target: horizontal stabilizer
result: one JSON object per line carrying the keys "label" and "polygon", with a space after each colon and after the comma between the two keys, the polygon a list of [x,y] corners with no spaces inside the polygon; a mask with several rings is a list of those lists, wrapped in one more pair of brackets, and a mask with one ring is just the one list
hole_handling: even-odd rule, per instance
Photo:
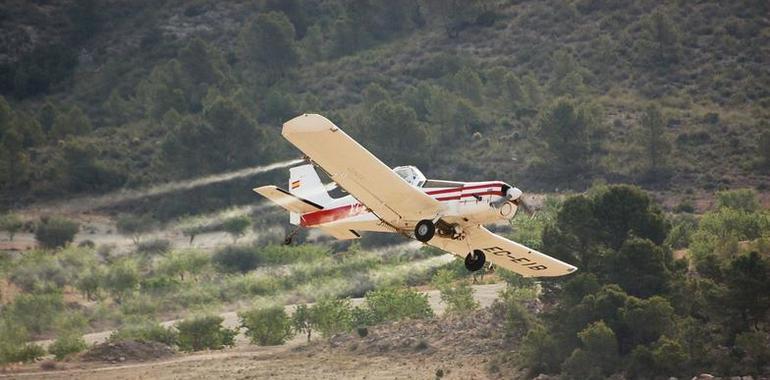
{"label": "horizontal stabilizer", "polygon": [[282,207],[292,212],[301,214],[315,211],[323,209],[323,207],[313,202],[296,196],[291,194],[287,191],[273,185],[269,185],[252,189],[256,192],[272,201]]}

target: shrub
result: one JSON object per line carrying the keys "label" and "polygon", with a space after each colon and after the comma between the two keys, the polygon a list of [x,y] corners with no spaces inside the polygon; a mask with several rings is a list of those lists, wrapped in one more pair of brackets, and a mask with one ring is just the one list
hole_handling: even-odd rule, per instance
{"label": "shrub", "polygon": [[311,312],[314,316],[316,324],[316,329],[325,337],[330,337],[336,334],[350,331],[352,323],[352,311],[350,301],[346,299],[323,298],[311,307]]}
{"label": "shrub", "polygon": [[380,323],[386,321],[395,321],[405,319],[419,319],[432,317],[433,313],[428,301],[427,296],[408,288],[386,288],[368,292],[365,297],[367,306],[372,314],[372,323]]}
{"label": "shrub", "polygon": [[251,219],[247,216],[236,216],[238,217],[229,218],[223,222],[223,227],[224,231],[231,235],[233,242],[236,242],[238,238],[242,237],[246,233],[247,229],[251,226]]}
{"label": "shrub", "polygon": [[35,237],[41,246],[45,248],[58,248],[63,247],[72,242],[79,229],[79,224],[75,222],[62,218],[56,217],[50,218],[43,218],[36,228]]}
{"label": "shrub", "polygon": [[103,279],[103,287],[108,290],[118,303],[122,302],[123,298],[135,289],[139,282],[139,273],[135,263],[129,260],[125,260],[118,263],[113,264]]}
{"label": "shrub", "polygon": [[189,318],[177,323],[176,327],[178,331],[178,344],[180,349],[184,351],[197,351],[205,349],[221,349],[226,346],[234,346],[234,339],[237,334],[237,330],[227,329],[220,325],[224,319],[218,316],[210,315],[208,316],[200,316]]}
{"label": "shrub", "polygon": [[456,281],[456,273],[446,270],[441,270],[434,275],[433,284],[439,289],[441,300],[446,306],[446,314],[457,314],[466,313],[477,309],[479,305],[473,297],[473,289],[468,285],[466,281]]}
{"label": "shrub", "polygon": [[131,236],[131,237],[135,244],[138,244],[142,234],[144,234],[150,231],[154,228],[154,220],[148,215],[137,216],[127,215],[123,215],[118,218],[116,226],[119,233]]}
{"label": "shrub", "polygon": [[251,342],[261,346],[280,345],[293,336],[292,323],[282,306],[274,306],[274,307],[254,309],[239,314],[241,322],[241,327],[246,329],[245,335],[250,338]]}
{"label": "shrub", "polygon": [[244,273],[248,272],[258,267],[263,262],[255,247],[237,246],[228,246],[215,253],[212,260],[221,270],[231,273],[237,272]]}
{"label": "shrub", "polygon": [[145,342],[157,342],[172,346],[177,344],[178,340],[178,333],[171,328],[167,328],[152,320],[140,319],[128,323],[112,333],[108,339],[113,342],[128,340],[133,340]]}
{"label": "shrub", "polygon": [[753,212],[759,210],[760,206],[756,192],[752,189],[738,189],[740,190],[724,191],[717,192],[717,209],[729,208],[731,209],[748,212]]}
{"label": "shrub", "polygon": [[61,294],[55,293],[50,294],[21,294],[15,298],[14,302],[6,307],[3,312],[6,316],[11,318],[23,325],[28,331],[39,334],[50,329],[58,313],[62,311],[64,307],[64,303]]}
{"label": "shrub", "polygon": [[58,337],[48,348],[48,352],[56,357],[57,360],[61,360],[72,354],[78,353],[86,349],[87,345],[81,335],[75,334],[65,334]]}
{"label": "shrub", "polygon": [[154,255],[163,254],[171,250],[171,241],[164,239],[154,239],[148,241],[137,243],[137,252],[143,254]]}
{"label": "shrub", "polygon": [[9,240],[13,241],[15,235],[18,231],[22,229],[23,225],[21,218],[14,214],[8,214],[0,216],[0,231],[7,231],[9,238]]}
{"label": "shrub", "polygon": [[301,333],[306,334],[308,343],[311,338],[312,331],[316,324],[316,319],[311,310],[307,305],[302,304],[297,306],[291,318],[292,328],[297,333]]}
{"label": "shrub", "polygon": [[28,336],[26,328],[10,318],[0,319],[0,364],[31,361],[39,358],[45,355],[45,350],[38,345],[32,344],[27,344]]}

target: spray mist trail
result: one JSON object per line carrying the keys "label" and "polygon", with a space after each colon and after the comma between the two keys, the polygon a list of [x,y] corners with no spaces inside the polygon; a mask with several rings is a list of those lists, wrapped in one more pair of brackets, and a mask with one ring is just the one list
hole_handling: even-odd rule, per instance
{"label": "spray mist trail", "polygon": [[174,192],[186,190],[254,175],[288,167],[299,163],[303,161],[302,159],[296,159],[263,166],[257,166],[230,172],[206,176],[193,179],[172,182],[154,186],[148,188],[135,190],[125,190],[111,193],[96,197],[81,198],[64,202],[61,204],[45,207],[52,209],[63,209],[70,212],[84,211],[101,208],[129,201],[132,201],[152,196],[156,196]]}

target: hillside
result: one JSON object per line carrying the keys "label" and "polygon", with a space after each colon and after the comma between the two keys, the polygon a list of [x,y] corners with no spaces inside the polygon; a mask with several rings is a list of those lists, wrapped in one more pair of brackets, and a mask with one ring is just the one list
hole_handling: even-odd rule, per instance
{"label": "hillside", "polygon": [[[131,187],[275,162],[298,154],[276,134],[281,122],[301,112],[322,112],[390,164],[417,163],[432,177],[510,180],[529,190],[582,189],[597,180],[638,183],[651,189],[690,194],[724,188],[767,186],[768,136],[765,132],[770,100],[770,32],[765,1],[729,5],[721,2],[686,3],[573,1],[569,2],[488,1],[454,6],[406,1],[395,9],[373,1],[354,8],[335,1],[173,2],[81,1],[11,2],[3,8],[3,77],[5,154],[1,179],[4,204],[19,206],[32,201]],[[567,147],[548,136],[561,128],[547,117],[560,104],[575,114],[563,126],[574,135]],[[28,79],[37,69],[58,76],[45,85]],[[656,107],[658,118],[644,119],[651,105]],[[246,192],[230,201],[240,204],[249,200]],[[210,195],[234,192],[234,186],[226,186]]]}

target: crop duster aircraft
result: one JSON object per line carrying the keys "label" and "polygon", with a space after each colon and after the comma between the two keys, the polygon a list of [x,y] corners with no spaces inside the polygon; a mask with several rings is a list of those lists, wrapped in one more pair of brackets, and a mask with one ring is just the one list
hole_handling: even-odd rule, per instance
{"label": "crop duster aircraft", "polygon": [[[317,227],[338,239],[358,239],[361,231],[390,232],[403,234],[463,258],[468,271],[478,271],[487,262],[528,277],[549,277],[566,275],[575,271],[575,267],[491,232],[482,225],[512,218],[521,204],[522,190],[500,181],[480,182],[462,182],[427,179],[415,166],[401,166],[391,169],[329,120],[318,114],[304,114],[286,122],[282,128],[282,135],[308,157],[311,163],[291,168],[288,191],[273,185],[258,187],[253,190],[290,211],[291,224],[306,227]],[[335,183],[350,194],[339,198],[332,198],[316,172],[314,165],[323,170]]]}

